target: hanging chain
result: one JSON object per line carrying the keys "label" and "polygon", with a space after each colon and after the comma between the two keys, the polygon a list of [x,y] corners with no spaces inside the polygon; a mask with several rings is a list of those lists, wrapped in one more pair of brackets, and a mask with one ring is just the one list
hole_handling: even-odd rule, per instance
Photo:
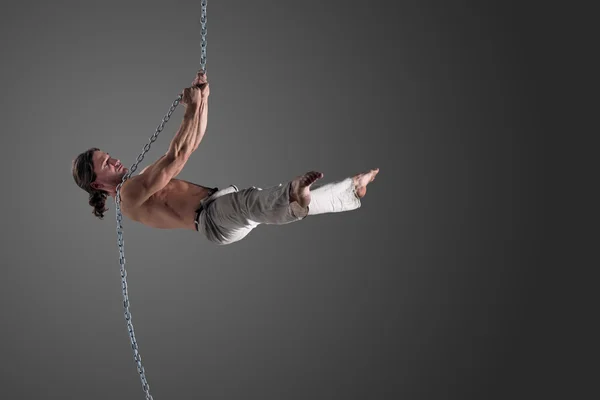
{"label": "hanging chain", "polygon": [[200,68],[206,73],[206,49],[207,45],[206,36],[207,32],[206,25],[206,12],[207,2],[206,0],[202,0],[201,5],[201,20],[200,18],[201,26],[201,51]]}
{"label": "hanging chain", "polygon": [[[121,201],[120,190],[125,181],[130,178],[132,173],[136,171],[138,164],[143,160],[145,155],[150,150],[152,142],[154,143],[182,99],[181,93],[172,104],[169,111],[160,124],[155,132],[144,147],[142,153],[137,157],[136,161],[122,179],[121,183],[117,186],[115,199],[116,207],[116,213],[119,254],[119,260],[121,269],[123,304],[125,310],[124,315],[127,322],[127,327],[134,355],[134,360],[137,366],[146,400],[154,400],[149,391],[149,386],[145,374],[145,370],[141,362],[141,357],[134,331],[130,309],[130,305],[127,287],[127,274],[125,266],[124,242],[122,233],[122,215],[120,205]],[[202,38],[202,44],[201,69],[206,71],[206,6],[207,0],[202,0],[202,11],[201,18],[202,30],[201,34]]]}

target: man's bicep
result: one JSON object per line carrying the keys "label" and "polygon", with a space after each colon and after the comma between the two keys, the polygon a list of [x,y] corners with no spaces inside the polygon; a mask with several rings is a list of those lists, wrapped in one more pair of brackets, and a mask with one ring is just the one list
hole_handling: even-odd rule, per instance
{"label": "man's bicep", "polygon": [[142,202],[146,200],[155,193],[164,188],[183,168],[188,160],[189,156],[174,156],[167,154],[159,159],[154,163],[145,168],[142,174],[138,175],[136,178],[136,183],[133,188],[137,191],[136,197]]}

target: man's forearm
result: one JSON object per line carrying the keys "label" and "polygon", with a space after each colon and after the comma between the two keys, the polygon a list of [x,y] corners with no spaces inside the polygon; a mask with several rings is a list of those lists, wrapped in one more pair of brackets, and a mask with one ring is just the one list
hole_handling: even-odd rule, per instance
{"label": "man's forearm", "polygon": [[199,130],[200,122],[200,105],[189,105],[186,109],[179,129],[172,140],[169,147],[168,153],[174,156],[188,155],[195,150],[197,134]]}
{"label": "man's forearm", "polygon": [[203,97],[198,108],[197,114],[198,114],[197,128],[192,149],[192,151],[195,151],[199,145],[207,129],[208,107],[208,97]]}

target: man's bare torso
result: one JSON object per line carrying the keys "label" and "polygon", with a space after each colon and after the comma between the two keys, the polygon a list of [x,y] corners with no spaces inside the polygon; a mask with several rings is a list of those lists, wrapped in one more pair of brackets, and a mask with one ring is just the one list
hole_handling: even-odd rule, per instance
{"label": "man's bare torso", "polygon": [[[208,196],[211,188],[204,187],[190,182],[178,179],[172,179],[164,188],[154,194],[140,206],[133,208],[128,207],[125,198],[121,202],[121,207],[123,215],[133,220],[154,228],[165,229],[186,229],[195,230],[195,212],[199,208],[201,200]],[[123,185],[124,189],[127,182]],[[132,180],[137,177],[131,177]]]}

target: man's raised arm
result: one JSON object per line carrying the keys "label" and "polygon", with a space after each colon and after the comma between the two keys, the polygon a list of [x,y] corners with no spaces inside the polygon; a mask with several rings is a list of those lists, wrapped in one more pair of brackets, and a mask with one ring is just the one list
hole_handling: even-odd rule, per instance
{"label": "man's raised arm", "polygon": [[181,102],[186,108],[182,123],[170,144],[167,153],[145,169],[142,174],[129,181],[128,185],[123,187],[124,191],[122,195],[127,198],[128,203],[133,206],[142,204],[155,193],[164,188],[175,176],[179,174],[200,142],[206,130],[207,124],[208,83],[199,86],[187,88],[184,90]]}
{"label": "man's raised arm", "polygon": [[207,129],[208,113],[208,99],[210,92],[209,85],[204,74],[199,72],[197,78],[193,81],[193,86],[184,90],[181,102],[186,108],[183,121],[181,127],[172,140],[167,154],[177,155],[182,152],[191,154],[197,149]]}
{"label": "man's raised arm", "polygon": [[200,102],[197,109],[199,116],[198,128],[194,144],[192,148],[192,152],[197,149],[207,129],[208,113],[208,98],[210,94],[210,89],[206,74],[201,69],[192,83],[192,87],[199,87],[201,91]]}

